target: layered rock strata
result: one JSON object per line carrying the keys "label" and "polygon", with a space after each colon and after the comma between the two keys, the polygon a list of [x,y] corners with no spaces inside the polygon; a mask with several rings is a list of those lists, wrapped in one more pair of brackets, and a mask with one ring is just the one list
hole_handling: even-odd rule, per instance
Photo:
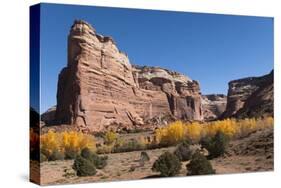
{"label": "layered rock strata", "polygon": [[197,81],[192,80],[181,74],[157,67],[146,67],[132,66],[127,55],[119,50],[111,37],[107,37],[97,34],[94,28],[84,21],[79,20],[74,22],[68,37],[68,62],[66,67],[60,72],[59,76],[57,96],[57,107],[55,116],[56,122],[63,124],[69,124],[76,125],[79,129],[94,132],[103,131],[107,129],[132,129],[144,126],[147,121],[156,117],[163,116],[172,116],[176,119],[193,120],[203,120],[200,89]]}
{"label": "layered rock strata", "polygon": [[226,96],[222,94],[211,94],[209,95],[202,95],[202,100],[203,110],[204,120],[208,121],[213,120],[214,120],[220,117],[223,112],[225,111],[227,102],[227,96]]}
{"label": "layered rock strata", "polygon": [[227,101],[226,111],[222,114],[221,118],[235,117],[239,118],[254,117],[259,117],[268,115],[273,117],[273,105],[274,101],[273,88],[274,84],[273,83],[273,71],[264,76],[258,77],[252,77],[236,80],[229,82],[229,87]]}

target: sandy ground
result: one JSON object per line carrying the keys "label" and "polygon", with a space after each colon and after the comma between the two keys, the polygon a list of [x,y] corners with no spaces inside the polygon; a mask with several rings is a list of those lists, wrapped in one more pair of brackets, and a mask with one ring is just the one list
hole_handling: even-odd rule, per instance
{"label": "sandy ground", "polygon": [[[41,163],[41,184],[45,185],[48,184],[61,184],[82,183],[89,182],[110,181],[123,180],[142,179],[152,177],[157,177],[158,173],[152,171],[151,168],[155,160],[165,151],[173,151],[176,147],[168,147],[170,148],[165,148],[150,150],[146,150],[146,151],[150,157],[150,161],[147,161],[143,166],[140,162],[140,151],[121,153],[108,154],[108,165],[103,169],[99,170],[95,176],[81,177],[76,176],[75,172],[72,168],[73,160],[69,160],[48,162]],[[253,133],[244,138],[230,142],[229,148],[225,156],[210,160],[217,174],[239,173],[261,171],[269,171],[273,170],[273,129],[267,129]],[[178,176],[185,176],[187,172],[185,166],[187,162],[182,163],[182,168]]]}

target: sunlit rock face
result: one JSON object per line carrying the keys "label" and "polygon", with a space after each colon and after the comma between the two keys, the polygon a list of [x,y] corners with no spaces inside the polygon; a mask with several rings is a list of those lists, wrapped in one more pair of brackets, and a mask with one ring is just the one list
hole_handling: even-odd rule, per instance
{"label": "sunlit rock face", "polygon": [[202,101],[204,120],[208,121],[213,120],[214,120],[220,117],[225,110],[226,108],[227,100],[227,96],[226,96],[222,94],[212,94],[208,95],[202,95]]}
{"label": "sunlit rock face", "polygon": [[111,37],[107,37],[97,34],[94,28],[84,21],[79,20],[74,22],[68,37],[68,59],[67,66],[60,71],[58,84],[57,97],[56,122],[63,124],[69,124],[76,125],[79,129],[94,132],[103,131],[109,129],[119,130],[122,129],[132,129],[146,126],[147,121],[158,116],[163,116],[167,115],[172,116],[176,119],[195,120],[203,120],[200,89],[198,82],[178,73],[157,67],[148,67],[132,66],[126,54],[119,51],[114,41]]}

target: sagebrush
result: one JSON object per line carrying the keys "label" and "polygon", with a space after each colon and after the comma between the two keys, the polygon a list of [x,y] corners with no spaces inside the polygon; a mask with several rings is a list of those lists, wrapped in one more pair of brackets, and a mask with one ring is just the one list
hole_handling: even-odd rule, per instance
{"label": "sagebrush", "polygon": [[159,156],[159,157],[154,163],[152,167],[152,170],[155,171],[160,172],[160,176],[166,177],[173,176],[177,175],[179,172],[181,168],[181,163],[177,156],[169,152],[166,152]]}

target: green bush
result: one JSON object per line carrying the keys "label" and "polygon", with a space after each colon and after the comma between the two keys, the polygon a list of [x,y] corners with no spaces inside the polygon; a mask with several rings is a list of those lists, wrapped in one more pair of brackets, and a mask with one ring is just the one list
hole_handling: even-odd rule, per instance
{"label": "green bush", "polygon": [[90,159],[91,157],[94,153],[93,151],[86,147],[87,148],[83,148],[81,151],[81,156],[87,159]]}
{"label": "green bush", "polygon": [[214,137],[210,138],[211,137],[206,137],[201,140],[200,143],[202,146],[203,147],[207,149],[209,153],[209,156],[208,156],[210,159],[218,157],[224,154],[226,150],[229,141],[228,137],[223,133],[224,132],[218,131]]}
{"label": "green bush", "polygon": [[92,159],[92,161],[96,167],[96,168],[101,169],[102,169],[107,165],[107,161],[108,157],[106,156],[98,156],[97,154],[93,154],[92,157],[91,161]]}
{"label": "green bush", "polygon": [[48,159],[49,161],[62,160],[64,159],[64,154],[61,152],[56,150],[54,151],[53,151],[51,155],[50,155]]}
{"label": "green bush", "polygon": [[192,149],[190,145],[190,142],[186,141],[183,142],[179,144],[174,152],[175,155],[182,161],[186,161],[190,160],[195,151],[195,150]]}
{"label": "green bush", "polygon": [[152,167],[152,170],[155,171],[160,172],[160,175],[166,177],[170,176],[174,176],[179,173],[179,172],[181,168],[181,163],[177,156],[169,152],[166,152],[159,156],[159,157],[154,163]]}
{"label": "green bush", "polygon": [[78,155],[75,160],[73,166],[73,168],[76,172],[77,176],[91,176],[96,174],[96,168],[94,164],[89,160],[86,159],[80,155]]}
{"label": "green bush", "polygon": [[72,149],[69,149],[65,150],[65,159],[75,159],[78,154],[77,151],[76,151]]}
{"label": "green bush", "polygon": [[108,157],[106,156],[101,156],[101,157],[99,156],[88,148],[84,148],[81,152],[81,156],[86,159],[90,161],[97,169],[101,169],[105,167],[107,165],[107,161]]}
{"label": "green bush", "polygon": [[76,172],[77,176],[88,176],[95,175],[96,173],[96,168],[99,169],[101,169],[105,167],[107,163],[107,158],[106,156],[102,157],[98,156],[98,155],[88,148],[84,148],[83,150],[82,148],[81,154],[77,156],[74,162],[73,167],[73,168]]}
{"label": "green bush", "polygon": [[213,169],[211,164],[204,155],[197,151],[192,157],[191,161],[186,166],[188,172],[187,175],[200,175],[215,174],[215,170]]}
{"label": "green bush", "polygon": [[42,153],[40,153],[40,162],[43,162],[48,160],[48,158]]}

